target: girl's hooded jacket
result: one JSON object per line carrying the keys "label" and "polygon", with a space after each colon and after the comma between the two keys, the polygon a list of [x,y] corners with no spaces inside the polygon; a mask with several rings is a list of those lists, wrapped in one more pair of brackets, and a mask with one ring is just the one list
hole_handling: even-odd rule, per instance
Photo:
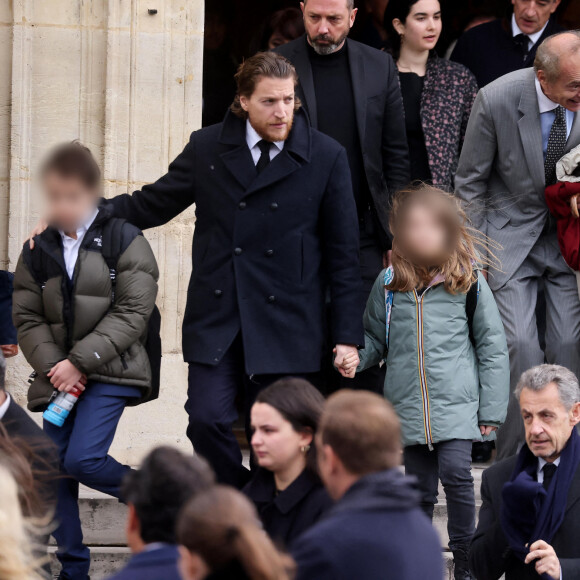
{"label": "girl's hooded jacket", "polygon": [[386,340],[385,270],[376,280],[364,313],[365,347],[360,353],[361,362],[358,371],[363,370],[377,364],[386,357],[385,397],[393,404],[401,421],[404,446],[426,444],[430,446],[438,442],[456,439],[481,440],[479,425],[500,426],[505,419],[510,391],[509,355],[502,321],[490,288],[482,275],[478,273],[479,291],[472,324],[473,344],[470,338],[466,306],[466,294],[452,294],[446,291],[443,282],[435,283],[422,292],[394,292],[387,349]]}

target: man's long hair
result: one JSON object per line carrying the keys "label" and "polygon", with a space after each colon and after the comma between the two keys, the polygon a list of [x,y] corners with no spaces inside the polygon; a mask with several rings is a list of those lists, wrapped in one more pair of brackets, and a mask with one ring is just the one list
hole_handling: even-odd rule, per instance
{"label": "man's long hair", "polygon": [[[263,78],[272,78],[285,79],[292,78],[294,82],[295,87],[298,83],[298,77],[294,66],[283,56],[273,52],[260,52],[244,61],[239,67],[235,77],[237,85],[237,90],[236,95],[230,109],[237,116],[243,119],[247,119],[248,115],[241,105],[240,98],[242,96],[249,98],[253,93],[259,80]],[[294,111],[298,110],[302,104],[296,95],[295,98]]]}
{"label": "man's long hair", "polygon": [[[489,241],[478,232],[469,226],[468,219],[458,198],[435,187],[423,184],[400,191],[395,197],[390,216],[390,229],[393,234],[392,263],[394,274],[393,281],[387,286],[388,290],[407,292],[427,285],[438,275],[443,276],[445,289],[451,294],[466,293],[477,278],[477,265],[490,266],[490,258],[495,267],[497,260],[489,249]],[[437,221],[445,227],[447,233],[448,251],[440,264],[422,265],[405,251],[401,243],[406,225],[407,217],[410,209],[419,205],[428,209]]]}

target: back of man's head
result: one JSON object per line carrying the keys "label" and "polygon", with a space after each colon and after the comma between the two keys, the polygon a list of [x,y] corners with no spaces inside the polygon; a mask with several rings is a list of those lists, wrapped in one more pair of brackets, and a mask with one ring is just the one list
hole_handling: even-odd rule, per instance
{"label": "back of man's head", "polygon": [[150,544],[155,542],[176,543],[175,529],[178,516],[183,506],[196,494],[214,485],[214,475],[207,463],[198,457],[185,455],[173,447],[158,447],[149,453],[143,462],[140,469],[130,472],[125,479],[122,488],[122,497],[134,510],[139,523],[140,537],[144,544]]}
{"label": "back of man's head", "polygon": [[362,391],[343,390],[328,398],[320,423],[319,431],[321,444],[329,446],[347,471],[356,476],[361,476],[395,467],[400,464],[402,451],[400,427],[400,422],[393,408],[384,398],[370,392]]}

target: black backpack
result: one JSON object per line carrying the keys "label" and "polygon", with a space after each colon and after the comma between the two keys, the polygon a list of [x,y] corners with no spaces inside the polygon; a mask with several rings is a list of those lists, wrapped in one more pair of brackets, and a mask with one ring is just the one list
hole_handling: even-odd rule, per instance
{"label": "black backpack", "polygon": [[[91,251],[99,250],[108,267],[112,286],[111,303],[115,303],[117,268],[117,261],[137,235],[142,235],[137,229],[131,226],[125,220],[117,218],[111,218],[103,224],[91,229],[91,236],[95,238],[101,237],[101,244],[91,244]],[[151,391],[149,395],[143,402],[154,400],[159,397],[162,350],[161,335],[161,317],[159,309],[155,306],[149,320],[146,339],[144,346],[147,353],[151,369]],[[42,251],[30,251],[27,245],[24,255],[24,259],[32,275],[43,290],[47,280],[61,272],[55,262]],[[64,282],[62,290],[70,290]]]}

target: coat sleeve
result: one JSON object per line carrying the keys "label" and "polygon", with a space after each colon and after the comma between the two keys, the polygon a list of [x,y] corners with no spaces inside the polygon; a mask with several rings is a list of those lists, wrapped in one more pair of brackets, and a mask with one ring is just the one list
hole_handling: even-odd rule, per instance
{"label": "coat sleeve", "polygon": [[472,574],[479,580],[498,580],[505,572],[505,554],[508,549],[508,543],[501,528],[500,522],[497,520],[490,492],[488,474],[484,471],[482,479],[481,490],[482,505],[480,511],[478,525],[472,541],[469,553],[469,564]]}
{"label": "coat sleeve", "polygon": [[18,333],[18,341],[26,360],[39,375],[46,376],[55,364],[67,358],[66,352],[60,348],[55,339],[51,328],[44,311],[42,292],[21,256],[17,264],[14,281],[13,308],[13,321]]}
{"label": "coat sleeve", "polygon": [[386,350],[386,311],[384,282],[385,276],[385,271],[383,270],[376,279],[368,299],[363,319],[365,334],[364,349],[359,352],[360,364],[356,372],[359,372],[376,365],[384,358]]}
{"label": "coat sleeve", "polygon": [[464,201],[466,211],[474,227],[487,237],[488,181],[493,168],[497,152],[497,136],[489,104],[485,90],[480,90],[475,100],[467,126],[462,150],[455,179],[455,188],[457,196]]}
{"label": "coat sleeve", "polygon": [[500,426],[505,419],[510,392],[510,372],[508,348],[503,325],[494,297],[483,275],[479,272],[479,296],[473,319],[473,331],[478,367],[480,388],[479,425]]}
{"label": "coat sleeve", "polygon": [[359,346],[363,345],[364,335],[362,320],[362,306],[361,301],[362,285],[359,262],[359,231],[356,206],[352,192],[352,186],[346,151],[341,148],[330,174],[321,209],[321,238],[323,246],[323,255],[329,282],[331,302],[332,344],[349,344]]}
{"label": "coat sleeve", "polygon": [[124,353],[130,346],[138,341],[146,330],[149,318],[154,307],[157,293],[158,268],[151,248],[144,236],[138,235],[119,258],[117,268],[116,299],[110,310],[91,333],[75,344],[68,357],[75,367],[86,374],[94,373],[98,368]]}
{"label": "coat sleeve", "polygon": [[141,230],[159,226],[165,224],[195,203],[195,190],[196,186],[195,169],[196,134],[193,132],[189,142],[178,156],[169,166],[167,173],[155,182],[145,186],[131,195],[127,194],[120,195],[107,202],[112,209],[113,216],[125,219]]}
{"label": "coat sleeve", "polygon": [[385,178],[390,196],[407,185],[411,180],[409,152],[406,134],[404,109],[398,74],[394,61],[389,54],[387,66],[388,90],[383,117],[382,138],[382,156],[383,174]]}

